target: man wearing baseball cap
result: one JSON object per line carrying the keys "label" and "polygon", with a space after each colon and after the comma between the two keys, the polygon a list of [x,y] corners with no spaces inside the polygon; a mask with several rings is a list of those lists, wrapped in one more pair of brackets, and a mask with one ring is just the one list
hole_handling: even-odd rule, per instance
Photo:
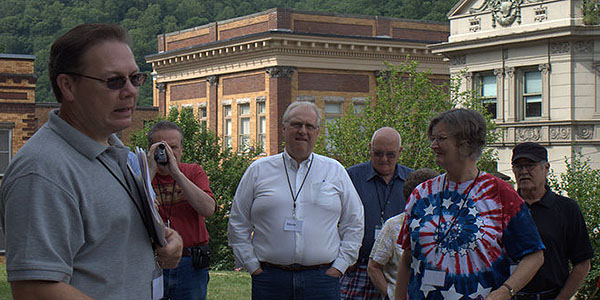
{"label": "man wearing baseball cap", "polygon": [[[549,170],[549,166],[547,150],[539,144],[531,142],[526,142],[517,145],[513,150],[512,167],[518,187],[518,192],[528,205],[543,242],[546,247],[544,251],[544,263],[535,276],[513,299],[570,299],[575,293],[583,282],[590,269],[590,260],[593,255],[593,250],[588,236],[588,232],[580,209],[576,201],[559,195],[550,190],[546,179]],[[569,261],[573,267],[569,268]]]}

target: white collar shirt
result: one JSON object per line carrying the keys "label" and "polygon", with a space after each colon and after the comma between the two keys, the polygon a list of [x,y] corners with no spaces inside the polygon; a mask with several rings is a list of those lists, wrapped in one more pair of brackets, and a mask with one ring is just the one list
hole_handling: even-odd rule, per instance
{"label": "white collar shirt", "polygon": [[[308,266],[333,262],[332,266],[343,273],[348,266],[356,262],[363,237],[364,219],[362,203],[346,171],[340,163],[332,159],[313,153],[305,160],[299,164],[285,152],[259,159],[248,167],[238,186],[232,205],[228,227],[228,239],[238,266],[245,267],[251,274],[260,267],[260,262],[284,265],[298,264]],[[292,194],[297,195],[295,213],[295,219],[302,222],[302,231],[284,230],[284,221],[294,215],[294,203]]]}

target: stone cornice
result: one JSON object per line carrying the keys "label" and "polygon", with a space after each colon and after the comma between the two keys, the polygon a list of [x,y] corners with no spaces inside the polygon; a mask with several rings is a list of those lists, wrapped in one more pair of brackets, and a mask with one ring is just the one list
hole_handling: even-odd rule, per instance
{"label": "stone cornice", "polygon": [[519,143],[527,141],[537,142],[544,145],[570,145],[575,142],[580,145],[600,145],[600,137],[596,133],[600,127],[600,120],[572,120],[550,121],[524,121],[516,122],[498,123],[498,129],[503,131],[504,135],[496,142],[489,146],[504,147],[511,147]]}
{"label": "stone cornice", "polygon": [[495,47],[527,42],[544,41],[554,39],[578,39],[582,38],[587,39],[596,37],[600,35],[600,26],[581,26],[573,25],[540,30],[497,35],[491,34],[487,37],[482,37],[454,42],[446,42],[427,46],[434,53],[448,53],[460,51],[479,51],[483,48],[490,47]]}
{"label": "stone cornice", "polygon": [[277,33],[254,35],[254,38],[232,40],[227,43],[208,44],[203,47],[191,47],[187,49],[147,56],[147,62],[151,63],[154,70],[158,73],[157,80],[162,81],[172,76],[185,77],[192,77],[216,75],[238,71],[243,71],[281,65],[297,67],[310,67],[311,61],[321,60],[325,62],[334,60],[343,61],[352,65],[350,61],[360,61],[364,66],[368,60],[373,65],[377,64],[377,68],[370,66],[373,70],[383,68],[382,61],[402,61],[409,57],[422,63],[439,64],[445,64],[441,56],[431,54],[424,43],[411,42],[384,38],[362,38],[342,37],[334,38],[322,36]]}

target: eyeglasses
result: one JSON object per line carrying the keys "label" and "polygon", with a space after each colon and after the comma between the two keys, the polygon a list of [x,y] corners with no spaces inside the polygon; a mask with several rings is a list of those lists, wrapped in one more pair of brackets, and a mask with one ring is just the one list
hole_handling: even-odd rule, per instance
{"label": "eyeglasses", "polygon": [[378,158],[383,158],[384,156],[391,160],[395,159],[397,157],[398,153],[399,152],[391,152],[377,151],[373,151],[374,156]]}
{"label": "eyeglasses", "polygon": [[439,144],[444,142],[450,137],[442,135],[433,136],[433,135],[429,137],[429,140],[432,145],[436,140],[438,143]]}
{"label": "eyeglasses", "polygon": [[295,122],[289,122],[289,125],[293,128],[299,130],[303,127],[305,127],[307,131],[314,131],[318,129],[320,127],[309,123]]}
{"label": "eyeglasses", "polygon": [[525,164],[520,164],[512,165],[512,168],[513,172],[519,172],[523,170],[525,170],[529,172],[533,170],[534,168],[540,164],[541,163],[527,163]]}
{"label": "eyeglasses", "polygon": [[135,73],[131,75],[127,76],[116,76],[105,79],[90,76],[74,72],[64,72],[64,74],[78,76],[86,78],[104,82],[109,89],[117,90],[121,89],[125,86],[128,79],[134,87],[138,87],[143,85],[148,76],[146,73]]}

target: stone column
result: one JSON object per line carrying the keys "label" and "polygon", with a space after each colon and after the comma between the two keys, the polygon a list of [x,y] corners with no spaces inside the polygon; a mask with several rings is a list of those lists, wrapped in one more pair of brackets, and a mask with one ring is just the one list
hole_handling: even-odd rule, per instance
{"label": "stone column", "polygon": [[156,88],[158,91],[158,101],[159,115],[162,116],[166,116],[166,87],[167,89],[166,83],[156,83]]}
{"label": "stone column", "polygon": [[541,71],[542,91],[541,120],[550,120],[550,105],[549,100],[550,91],[549,84],[550,64],[547,63],[538,65],[538,70]]}
{"label": "stone column", "polygon": [[207,112],[208,125],[208,129],[215,133],[217,133],[218,128],[219,124],[218,119],[219,121],[218,114],[218,80],[219,82],[218,76],[208,76],[206,79],[209,84]]}
{"label": "stone column", "polygon": [[507,122],[513,122],[517,120],[517,116],[523,116],[523,105],[521,100],[518,100],[519,97],[516,95],[515,86],[515,67],[507,67],[506,70],[506,75],[508,80],[507,85],[508,83],[508,89],[507,100],[506,102],[508,106],[508,111]]}
{"label": "stone column", "polygon": [[505,111],[505,107],[507,104],[504,93],[504,72],[503,68],[496,68],[493,73],[496,77],[496,84],[497,92],[496,90],[497,98],[497,120],[500,120],[501,123],[506,121],[505,115],[506,115]]}
{"label": "stone column", "polygon": [[295,70],[295,67],[281,67],[276,67],[266,68],[266,73],[269,74],[269,84],[267,104],[268,110],[267,133],[270,137],[268,143],[265,147],[265,151],[270,155],[283,151],[282,145],[283,141],[282,118],[286,108],[291,103],[292,93],[292,76]]}

